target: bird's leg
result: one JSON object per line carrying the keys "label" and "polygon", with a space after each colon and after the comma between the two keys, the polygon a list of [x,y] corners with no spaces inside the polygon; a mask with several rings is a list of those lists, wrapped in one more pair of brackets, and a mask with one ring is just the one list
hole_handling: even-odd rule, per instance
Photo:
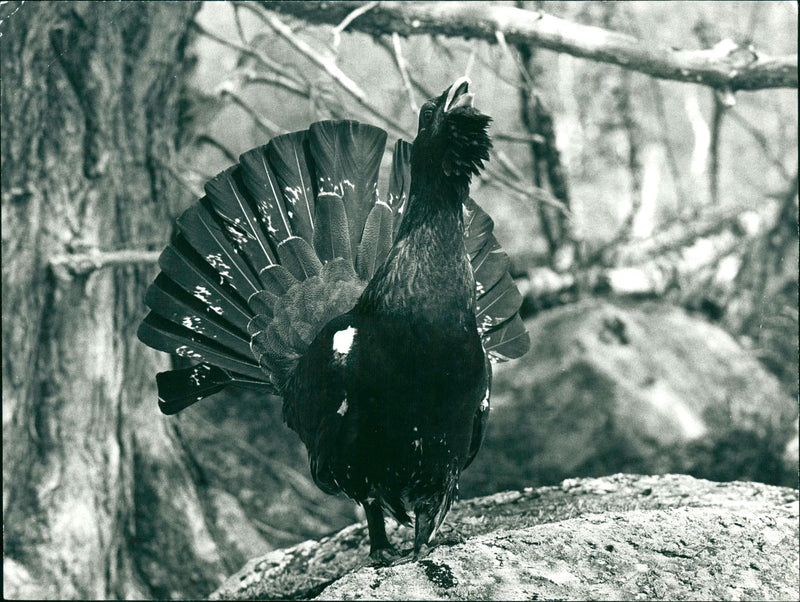
{"label": "bird's leg", "polygon": [[386,534],[383,512],[381,505],[377,500],[367,501],[362,503],[366,513],[370,543],[370,551],[369,556],[377,565],[387,566],[396,562],[402,556],[395,547],[391,545]]}
{"label": "bird's leg", "polygon": [[427,545],[434,535],[435,523],[435,513],[429,511],[426,505],[418,504],[415,510],[415,534],[413,552],[413,556],[414,560],[418,559],[423,545]]}

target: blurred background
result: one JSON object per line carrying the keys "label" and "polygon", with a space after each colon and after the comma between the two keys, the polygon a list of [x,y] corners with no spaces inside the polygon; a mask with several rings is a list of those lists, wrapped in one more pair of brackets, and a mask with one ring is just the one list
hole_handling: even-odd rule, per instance
{"label": "blurred background", "polygon": [[[483,450],[461,479],[461,498],[618,472],[683,473],[719,481],[748,480],[798,487],[798,85],[741,90],[653,77],[636,60],[627,68],[580,56],[574,45],[551,51],[514,36],[511,25],[483,34],[485,11],[506,7],[547,13],[567,33],[595,25],[601,48],[617,31],[667,61],[670,50],[707,51],[706,59],[743,68],[753,60],[793,55],[796,73],[797,3],[789,2],[559,2],[457,2],[430,21],[377,19],[380,3],[350,3],[325,11],[316,3],[224,2],[122,3],[10,2],[0,4],[2,60],[4,587],[18,596],[53,598],[173,598],[205,596],[249,558],[311,538],[319,538],[363,518],[350,501],[321,494],[310,480],[304,446],[282,422],[280,401],[241,391],[222,393],[168,419],[157,412],[154,375],[178,363],[134,340],[145,288],[157,272],[155,260],[169,238],[172,220],[202,194],[203,184],[249,149],[320,119],[353,118],[386,128],[389,151],[397,138],[414,139],[418,106],[467,73],[480,109],[493,117],[494,150],[487,171],[473,182],[472,196],[495,220],[495,236],[510,254],[533,347],[523,359],[495,366],[491,421]],[[408,24],[425,32],[406,36]]]}

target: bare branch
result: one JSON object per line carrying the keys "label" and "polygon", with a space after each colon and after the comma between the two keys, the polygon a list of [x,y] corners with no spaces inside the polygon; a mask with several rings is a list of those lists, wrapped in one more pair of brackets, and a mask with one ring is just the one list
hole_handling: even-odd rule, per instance
{"label": "bare branch", "polygon": [[54,274],[60,278],[69,278],[79,275],[85,275],[102,268],[111,267],[127,266],[141,264],[156,264],[161,253],[157,251],[128,249],[116,251],[101,251],[97,249],[92,249],[86,252],[62,254],[51,258],[49,262]]}
{"label": "bare branch", "polygon": [[[732,90],[753,90],[769,88],[798,88],[798,55],[770,57],[727,40],[709,50],[682,50],[656,46],[629,35],[597,27],[583,25],[558,18],[545,13],[486,3],[426,2],[387,2],[379,4],[350,24],[351,29],[379,35],[395,32],[401,35],[435,34],[485,40],[491,43],[496,42],[496,32],[501,30],[508,44],[527,44],[600,62],[610,63],[659,78],[693,83]],[[309,0],[304,2],[261,1],[261,5],[271,10],[296,16],[310,22],[336,24],[364,3],[350,1],[326,2]]]}

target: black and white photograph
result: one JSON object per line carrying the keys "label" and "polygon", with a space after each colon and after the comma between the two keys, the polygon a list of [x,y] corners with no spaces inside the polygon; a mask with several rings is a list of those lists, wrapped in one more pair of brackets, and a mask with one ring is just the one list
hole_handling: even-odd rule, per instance
{"label": "black and white photograph", "polygon": [[0,177],[2,244],[3,600],[796,600],[800,598],[798,311],[798,2],[793,0],[219,1],[0,1]]}

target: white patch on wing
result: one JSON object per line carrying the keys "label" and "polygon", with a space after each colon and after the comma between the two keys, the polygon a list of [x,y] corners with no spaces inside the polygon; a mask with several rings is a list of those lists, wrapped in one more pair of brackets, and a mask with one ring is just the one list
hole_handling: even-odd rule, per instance
{"label": "white patch on wing", "polygon": [[489,409],[490,405],[490,389],[487,382],[487,386],[480,404],[479,410],[481,413],[485,412]]}
{"label": "white patch on wing", "polygon": [[337,411],[337,414],[344,416],[348,409],[348,403],[346,397],[345,398],[340,406]]}
{"label": "white patch on wing", "polygon": [[333,343],[332,347],[335,352],[345,355],[348,353],[352,345],[356,330],[353,326],[347,328],[336,332],[333,337]]}

